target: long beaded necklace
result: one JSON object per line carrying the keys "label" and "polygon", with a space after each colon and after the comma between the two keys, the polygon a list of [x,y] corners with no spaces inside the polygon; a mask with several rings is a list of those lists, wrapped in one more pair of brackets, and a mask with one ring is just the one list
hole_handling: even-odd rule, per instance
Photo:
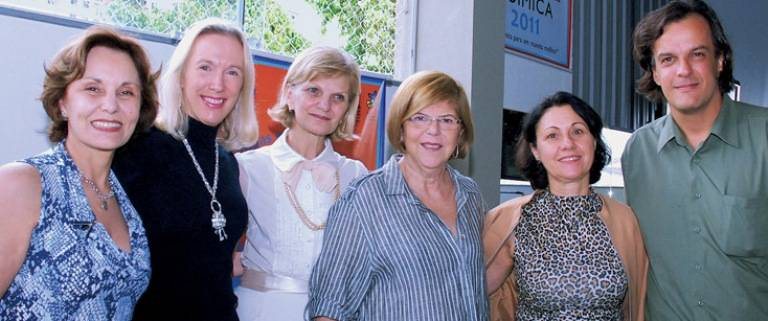
{"label": "long beaded necklace", "polygon": [[213,186],[210,185],[205,176],[202,169],[193,153],[192,148],[185,137],[183,141],[187,151],[191,158],[199,175],[200,175],[205,186],[212,198],[210,202],[210,207],[212,211],[211,223],[214,230],[214,233],[218,235],[220,241],[227,239],[227,235],[224,229],[226,225],[226,219],[222,212],[222,207],[216,197],[216,193],[218,185],[219,169],[219,159],[218,142],[214,141],[215,159],[215,166],[214,171]]}
{"label": "long beaded necklace", "polygon": [[91,179],[85,176],[81,173],[79,173],[80,177],[96,195],[99,201],[99,207],[104,211],[108,210],[108,203],[110,199],[114,198],[115,194],[111,187],[112,183],[108,178],[109,184],[108,188],[109,188],[108,192],[101,192],[96,183]]}
{"label": "long beaded necklace", "polygon": [[[287,182],[283,181],[283,185],[286,193],[292,206],[300,219],[304,225],[308,228],[313,231],[321,230],[325,228],[325,222],[320,223],[316,223],[311,220],[300,205],[294,193]],[[340,181],[338,171],[337,171],[335,176],[336,180],[336,184],[334,188],[334,193],[335,195],[334,200],[338,200],[340,193]]]}

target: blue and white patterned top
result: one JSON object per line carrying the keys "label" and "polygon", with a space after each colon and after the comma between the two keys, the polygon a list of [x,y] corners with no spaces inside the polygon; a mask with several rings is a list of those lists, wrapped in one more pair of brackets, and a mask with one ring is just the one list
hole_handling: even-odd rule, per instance
{"label": "blue and white patterned top", "polygon": [[398,163],[402,155],[395,155],[380,169],[350,184],[341,197],[330,210],[321,253],[311,275],[309,302],[306,308],[308,321],[317,316],[325,316],[337,320],[379,321],[398,320],[439,321],[445,320],[485,321],[489,319],[481,238],[481,231],[485,214],[484,206],[477,184],[448,166],[456,190],[457,212],[457,234],[453,234],[440,219],[416,197],[407,185]]}
{"label": "blue and white patterned top", "polygon": [[0,320],[131,320],[135,303],[148,285],[150,274],[150,266],[148,244],[140,218],[112,172],[109,179],[129,230],[131,250],[127,253],[117,247],[102,224],[97,222],[85,196],[78,170],[61,142],[50,150],[40,155],[23,160],[40,171],[42,188],[40,217],[37,226],[33,229],[27,257],[6,293],[0,300]]}

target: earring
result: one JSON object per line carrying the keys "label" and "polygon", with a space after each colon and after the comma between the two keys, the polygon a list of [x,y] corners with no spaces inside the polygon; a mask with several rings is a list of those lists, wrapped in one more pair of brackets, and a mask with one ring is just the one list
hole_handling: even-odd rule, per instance
{"label": "earring", "polygon": [[61,117],[62,115],[63,120],[66,120],[64,121],[68,120],[68,116],[66,112],[62,110],[61,113]]}
{"label": "earring", "polygon": [[457,145],[455,149],[455,151],[453,157],[454,159],[458,159],[459,155],[459,146]]}

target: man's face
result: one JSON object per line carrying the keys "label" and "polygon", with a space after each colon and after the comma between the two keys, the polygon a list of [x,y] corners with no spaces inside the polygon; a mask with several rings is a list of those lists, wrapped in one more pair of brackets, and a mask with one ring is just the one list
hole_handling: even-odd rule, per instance
{"label": "man's face", "polygon": [[691,14],[678,21],[667,24],[664,28],[663,33],[653,44],[653,76],[655,83],[661,87],[663,93],[674,113],[693,114],[701,112],[714,103],[719,102],[720,92],[717,80],[723,64],[722,56],[716,56],[715,49],[709,25],[705,19],[697,14]]}

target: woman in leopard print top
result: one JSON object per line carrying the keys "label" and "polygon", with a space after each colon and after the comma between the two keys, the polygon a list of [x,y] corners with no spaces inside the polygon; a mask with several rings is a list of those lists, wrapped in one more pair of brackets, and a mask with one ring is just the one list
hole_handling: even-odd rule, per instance
{"label": "woman in leopard print top", "polygon": [[610,160],[610,155],[601,137],[602,122],[598,114],[586,103],[570,93],[560,92],[545,99],[529,116],[524,125],[523,136],[517,147],[516,164],[530,181],[535,192],[531,195],[510,201],[492,210],[487,219],[484,238],[486,253],[488,290],[491,295],[492,320],[606,320],[642,320],[647,259],[635,217],[629,208],[607,197],[598,194],[589,186],[599,180],[601,170]]}

